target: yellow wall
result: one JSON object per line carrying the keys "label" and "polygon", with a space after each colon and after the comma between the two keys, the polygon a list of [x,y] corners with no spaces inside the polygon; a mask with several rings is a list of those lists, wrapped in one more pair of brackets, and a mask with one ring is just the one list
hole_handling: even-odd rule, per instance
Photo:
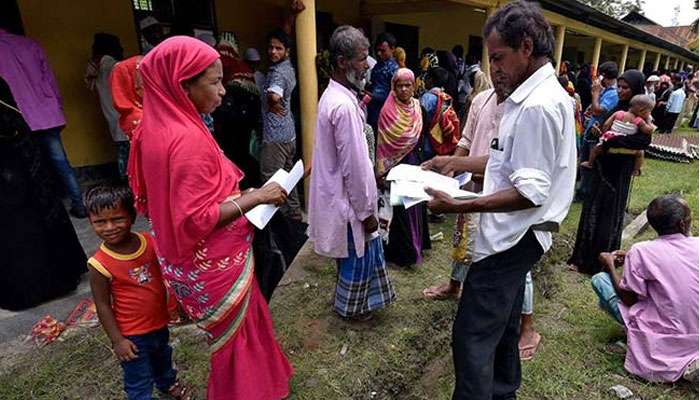
{"label": "yellow wall", "polygon": [[242,53],[247,47],[254,47],[258,49],[263,60],[267,58],[266,53],[267,45],[265,41],[266,34],[274,29],[279,27],[283,20],[288,1],[282,0],[250,0],[242,1],[221,0],[215,1],[217,21],[219,31],[230,31],[235,33],[239,41],[239,49]]}
{"label": "yellow wall", "polygon": [[486,20],[486,14],[474,12],[472,7],[464,5],[463,10],[451,10],[447,12],[429,12],[413,14],[385,15],[373,19],[374,35],[378,34],[383,22],[387,22],[415,26],[419,27],[419,50],[425,47],[430,47],[449,51],[457,44],[463,44],[465,51],[468,55],[468,35],[482,36],[482,28]]}
{"label": "yellow wall", "polygon": [[114,34],[119,37],[127,55],[135,54],[138,50],[132,11],[130,1],[60,0],[52,2],[36,0],[18,0],[26,35],[38,41],[47,53],[49,62],[57,79],[63,101],[67,124],[62,136],[69,159],[74,167],[110,162],[116,158],[110,135],[100,109],[97,95],[86,89],[83,79],[85,68],[90,55],[93,34],[97,32],[105,32]]}
{"label": "yellow wall", "polygon": [[[220,0],[215,2],[218,27],[220,31],[232,31],[237,35],[241,52],[250,47],[258,48],[264,63],[266,60],[266,52],[267,44],[265,40],[267,33],[279,27],[287,14],[289,0],[274,0],[232,1]],[[359,12],[360,0],[317,0],[316,5],[317,11],[332,13],[334,22],[340,25],[345,24],[358,24],[362,21]]]}

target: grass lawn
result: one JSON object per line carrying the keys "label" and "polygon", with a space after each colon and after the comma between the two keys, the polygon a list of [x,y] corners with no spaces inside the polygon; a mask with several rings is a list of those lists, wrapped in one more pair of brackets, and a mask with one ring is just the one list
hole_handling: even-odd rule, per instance
{"label": "grass lawn", "polygon": [[[451,328],[457,303],[427,301],[422,298],[421,289],[449,278],[452,220],[431,227],[431,233],[442,231],[447,239],[436,243],[421,265],[412,269],[391,269],[390,273],[398,295],[398,301],[366,324],[351,324],[338,319],[330,310],[336,271],[329,260],[313,258],[303,263],[301,279],[278,289],[271,306],[277,334],[295,369],[290,399],[353,399],[448,400],[451,395],[453,376],[450,342]],[[699,395],[689,384],[648,384],[627,374],[623,369],[624,355],[610,351],[611,344],[624,338],[624,331],[599,310],[587,277],[567,271],[564,264],[570,252],[580,212],[580,204],[575,204],[555,241],[555,247],[535,269],[535,323],[544,340],[534,360],[523,364],[523,383],[518,397],[522,399],[614,399],[608,388],[616,384],[626,385],[642,399],[696,399]],[[0,399],[104,399],[121,398],[121,371],[110,351],[107,339],[99,328],[93,328],[41,349],[22,352],[0,369]],[[629,210],[633,216],[641,212],[652,198],[664,193],[681,192],[690,203],[697,222],[698,208],[698,165],[647,160],[641,177],[635,179]],[[176,362],[182,378],[195,387],[200,398],[204,398],[208,365],[208,353],[202,337],[191,328],[178,328],[173,332]],[[647,229],[634,241],[651,238],[654,234]],[[696,235],[699,229],[696,223],[693,230]]]}

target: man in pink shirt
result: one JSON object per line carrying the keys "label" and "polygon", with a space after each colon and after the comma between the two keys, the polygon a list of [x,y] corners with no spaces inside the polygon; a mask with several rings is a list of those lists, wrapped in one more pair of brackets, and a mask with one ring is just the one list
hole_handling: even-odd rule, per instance
{"label": "man in pink shirt", "polygon": [[364,320],[371,318],[371,312],[384,307],[394,301],[395,294],[385,266],[382,244],[378,234],[376,181],[364,133],[365,115],[357,96],[365,87],[369,41],[358,29],[348,26],[340,26],[333,34],[330,41],[331,59],[334,67],[331,79],[319,102],[316,133],[310,182],[308,235],[317,254],[336,259],[338,267],[338,278],[335,297],[335,311],[344,318]]}
{"label": "man in pink shirt", "polygon": [[79,184],[66,156],[60,133],[66,122],[63,112],[62,102],[55,79],[43,50],[37,42],[29,38],[8,32],[6,26],[0,26],[0,76],[7,82],[21,112],[25,120],[41,147],[42,154],[63,182],[72,204],[71,215],[84,219],[87,215],[82,200]]}
{"label": "man in pink shirt", "polygon": [[[600,306],[626,328],[628,349],[624,366],[628,372],[653,382],[674,382],[682,377],[697,382],[698,338],[698,246],[700,242],[689,234],[692,222],[690,209],[684,199],[673,195],[666,195],[654,199],[647,208],[647,216],[649,223],[659,236],[654,240],[637,243],[627,252],[601,253],[599,259],[605,271],[593,276],[592,286],[599,298]],[[624,263],[624,274],[618,273],[615,267]]]}
{"label": "man in pink shirt", "polygon": [[[489,155],[491,139],[498,137],[498,126],[500,122],[504,107],[503,103],[508,96],[503,85],[497,85],[492,89],[488,89],[475,96],[471,104],[461,138],[454,153],[456,157],[480,157]],[[456,230],[454,235],[452,272],[450,282],[439,286],[435,286],[425,289],[423,293],[426,298],[440,300],[451,298],[458,299],[462,283],[466,277],[472,257],[475,232],[478,226],[478,214],[458,214]],[[466,185],[466,189],[475,192],[481,192],[482,188],[483,176],[475,177]]]}

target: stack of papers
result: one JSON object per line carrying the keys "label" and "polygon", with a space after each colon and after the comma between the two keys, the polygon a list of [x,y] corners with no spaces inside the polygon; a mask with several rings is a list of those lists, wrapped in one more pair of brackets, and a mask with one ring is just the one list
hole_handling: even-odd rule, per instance
{"label": "stack of papers", "polygon": [[[289,172],[282,169],[278,170],[265,184],[266,185],[272,182],[275,182],[282,186],[289,194],[299,181],[300,181],[304,174],[304,166],[302,160],[299,160]],[[261,204],[252,209],[245,214],[245,217],[255,226],[261,230],[265,227],[277,211],[279,207],[269,204]]]}
{"label": "stack of papers", "polygon": [[419,166],[404,164],[400,164],[391,169],[385,180],[391,182],[390,191],[390,203],[395,206],[402,205],[407,209],[422,202],[431,200],[431,196],[426,193],[424,189],[427,187],[444,192],[456,199],[468,199],[478,197],[478,194],[460,189],[460,188],[471,179],[471,173],[465,173],[454,178],[449,177],[430,171],[424,170]]}

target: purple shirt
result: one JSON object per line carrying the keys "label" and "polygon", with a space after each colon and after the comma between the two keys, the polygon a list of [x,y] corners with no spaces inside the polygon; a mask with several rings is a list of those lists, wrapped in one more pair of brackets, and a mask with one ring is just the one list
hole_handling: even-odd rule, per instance
{"label": "purple shirt", "polygon": [[61,99],[55,79],[47,60],[44,52],[37,42],[26,37],[12,34],[0,29],[0,75],[8,84],[18,106],[31,130],[35,131],[53,128],[65,125],[65,118],[63,112]]}
{"label": "purple shirt", "polygon": [[377,203],[377,189],[373,170],[364,133],[365,117],[355,93],[332,79],[321,97],[318,107],[317,123],[310,182],[308,237],[314,244],[314,249],[317,254],[334,258],[348,258],[348,224],[352,230],[357,257],[363,257],[366,238],[362,224],[363,220],[372,215],[376,215]]}
{"label": "purple shirt", "polygon": [[699,241],[697,237],[687,237],[681,234],[673,234],[633,245],[626,257],[623,277],[620,283],[621,288],[635,292],[638,296],[638,302],[629,308],[620,302],[620,311],[626,327],[628,348],[625,363],[626,370],[649,381],[656,382],[673,382],[680,378],[688,364],[698,357],[698,281],[699,266],[698,249]]}

